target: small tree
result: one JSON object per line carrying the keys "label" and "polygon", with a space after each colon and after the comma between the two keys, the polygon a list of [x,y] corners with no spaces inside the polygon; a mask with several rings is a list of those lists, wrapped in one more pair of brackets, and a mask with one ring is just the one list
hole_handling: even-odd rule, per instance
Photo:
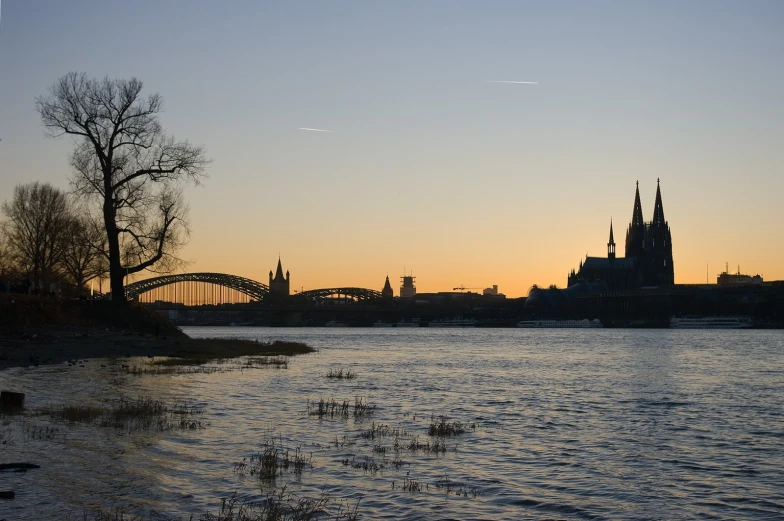
{"label": "small tree", "polygon": [[[5,226],[0,226],[0,284],[9,283],[18,276],[15,263],[12,257],[12,254],[7,242],[5,231]],[[0,291],[4,291],[2,287],[0,287]]]}
{"label": "small tree", "polygon": [[106,251],[106,241],[105,234],[100,224],[82,215],[73,215],[68,223],[69,233],[69,238],[64,247],[62,259],[62,270],[80,294],[87,282],[96,277],[103,276],[107,272]]}
{"label": "small tree", "polygon": [[187,206],[183,203],[179,186],[182,181],[200,182],[208,163],[204,148],[168,137],[162,130],[158,117],[163,103],[159,94],[152,94],[145,99],[141,97],[142,81],[135,79],[90,79],[83,73],[72,72],[59,79],[51,88],[49,95],[36,98],[36,107],[50,136],[73,135],[76,139],[76,147],[71,158],[74,174],[72,180],[76,193],[94,203],[99,208],[106,236],[110,284],[113,301],[126,302],[124,276],[153,268],[158,263],[164,269],[170,269],[177,261],[175,253],[188,237]]}
{"label": "small tree", "polygon": [[68,223],[70,218],[66,193],[50,185],[36,182],[15,186],[11,202],[4,202],[2,208],[7,220],[4,224],[8,247],[18,269],[29,277],[34,286],[38,289],[44,281],[51,282],[59,277],[59,267],[68,238]]}

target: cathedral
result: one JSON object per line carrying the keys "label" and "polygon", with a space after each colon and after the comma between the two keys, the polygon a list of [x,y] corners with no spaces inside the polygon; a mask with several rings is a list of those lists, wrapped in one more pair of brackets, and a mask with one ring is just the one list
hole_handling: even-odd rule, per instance
{"label": "cathedral", "polygon": [[670,226],[665,219],[659,182],[657,179],[657,190],[652,221],[644,223],[639,191],[639,182],[637,183],[632,220],[627,230],[625,245],[625,257],[617,258],[612,223],[610,223],[609,240],[607,244],[607,257],[586,257],[585,261],[580,263],[578,271],[572,270],[568,277],[568,287],[581,282],[592,283],[600,282],[606,284],[608,289],[613,290],[634,289],[644,287],[674,285],[674,274]]}

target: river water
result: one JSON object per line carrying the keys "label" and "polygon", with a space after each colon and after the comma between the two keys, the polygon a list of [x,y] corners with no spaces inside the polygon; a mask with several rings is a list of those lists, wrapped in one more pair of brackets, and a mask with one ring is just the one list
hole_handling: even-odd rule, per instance
{"label": "river water", "polygon": [[[22,474],[0,473],[0,490],[15,489],[16,500],[0,502],[0,519],[79,519],[98,508],[123,508],[127,513],[148,514],[151,510],[179,517],[218,511],[220,500],[235,492],[242,500],[256,498],[272,484],[235,471],[236,464],[263,450],[265,441],[306,455],[310,463],[300,472],[284,470],[275,483],[298,496],[316,497],[320,492],[357,508],[361,519],[784,519],[784,333],[775,331],[446,329],[420,328],[187,328],[190,336],[297,340],[313,345],[319,352],[292,358],[287,368],[264,367],[224,372],[140,376],[127,374],[121,366],[146,360],[88,361],[83,367],[63,365],[0,372],[0,388],[25,391],[30,409],[50,404],[96,403],[142,396],[203,407],[203,430],[127,431],[107,427],[53,422],[45,417],[6,418],[0,428],[0,462],[30,461],[42,467]],[[377,408],[368,417],[320,417],[308,414],[308,403],[321,399],[353,402],[358,397]],[[466,433],[440,438],[428,436],[429,423],[440,416],[465,424]],[[375,421],[399,430],[398,435],[363,438]],[[328,371],[343,369],[357,374],[353,379],[326,378]],[[431,452],[420,447],[439,443],[447,450]]]}

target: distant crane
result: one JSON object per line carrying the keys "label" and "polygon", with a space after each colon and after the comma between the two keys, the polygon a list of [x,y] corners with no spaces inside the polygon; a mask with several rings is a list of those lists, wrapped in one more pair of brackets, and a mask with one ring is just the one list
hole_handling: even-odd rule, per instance
{"label": "distant crane", "polygon": [[476,289],[481,289],[483,288],[475,287],[466,287],[463,285],[456,287],[453,288],[453,291],[458,291],[456,290],[462,291]]}

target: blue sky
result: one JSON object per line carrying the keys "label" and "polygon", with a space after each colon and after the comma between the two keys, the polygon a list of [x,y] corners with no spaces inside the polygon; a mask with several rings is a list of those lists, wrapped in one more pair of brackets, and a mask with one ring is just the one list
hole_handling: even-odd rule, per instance
{"label": "blue sky", "polygon": [[[45,138],[33,103],[57,78],[74,69],[96,77],[137,77],[166,100],[162,123],[175,136],[205,145],[213,161],[204,187],[189,190],[193,236],[183,254],[197,270],[225,271],[263,280],[280,253],[296,287],[312,288],[340,285],[379,286],[388,272],[394,280],[406,265],[417,275],[420,291],[497,284],[510,295],[524,295],[531,283],[564,285],[566,273],[586,254],[604,255],[609,217],[614,217],[618,239],[631,215],[635,180],[639,179],[645,217],[650,220],[657,178],[661,178],[665,212],[672,228],[677,282],[700,282],[708,264],[711,279],[728,263],[769,278],[783,278],[781,235],[784,151],[784,2],[144,2],[49,2],[5,0],[0,27],[0,199],[7,199],[14,185],[38,179],[68,188],[70,140]],[[497,84],[487,80],[536,81],[536,85]],[[334,133],[305,132],[300,127],[332,129]]]}

